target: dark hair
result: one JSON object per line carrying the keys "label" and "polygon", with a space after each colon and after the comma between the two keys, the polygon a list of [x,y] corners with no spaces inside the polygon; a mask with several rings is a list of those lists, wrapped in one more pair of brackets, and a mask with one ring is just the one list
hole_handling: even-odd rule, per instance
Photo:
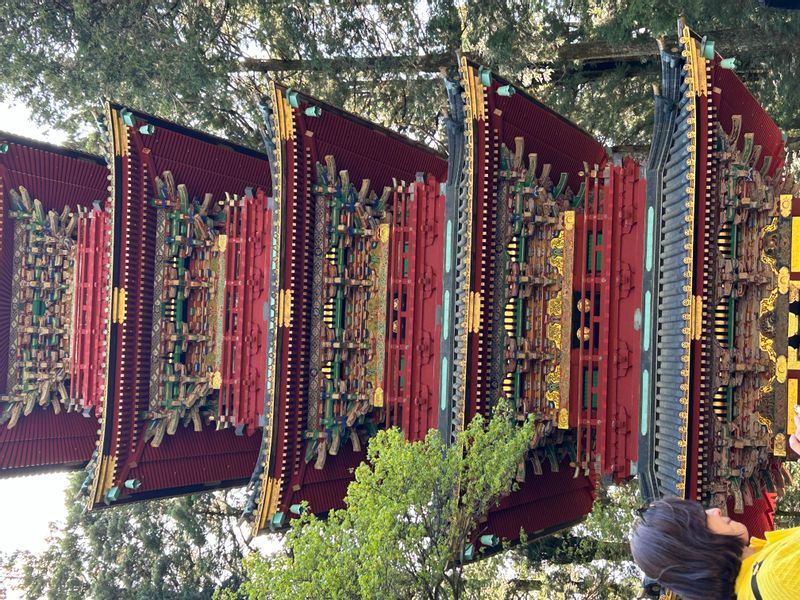
{"label": "dark hair", "polygon": [[706,511],[699,502],[670,497],[655,502],[642,511],[633,532],[630,544],[634,560],[647,576],[655,579],[661,584],[685,600],[728,600],[734,597],[735,580],[740,570],[745,543],[737,536],[713,533],[708,527]]}

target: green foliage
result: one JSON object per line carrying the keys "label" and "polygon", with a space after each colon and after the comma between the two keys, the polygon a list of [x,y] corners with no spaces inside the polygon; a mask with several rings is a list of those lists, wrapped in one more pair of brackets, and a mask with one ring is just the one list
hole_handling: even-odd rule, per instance
{"label": "green foliage", "polygon": [[[741,75],[794,142],[800,139],[799,14],[765,9],[757,2],[602,0],[404,0],[292,2],[288,0],[138,0],[127,2],[76,0],[5,0],[0,11],[0,98],[24,102],[39,119],[68,131],[75,141],[100,151],[90,125],[99,115],[103,96],[258,147],[253,99],[266,91],[265,74],[444,150],[440,121],[446,105],[438,68],[453,69],[456,50],[473,53],[494,70],[533,89],[533,93],[609,145],[647,145],[652,121],[652,86],[661,77],[655,38],[676,42],[676,16],[682,12],[692,26],[716,40],[718,51],[742,59]],[[511,488],[517,461],[531,436],[528,428],[514,429],[504,417],[474,422],[450,449],[434,433],[418,444],[407,444],[396,430],[380,434],[369,446],[370,463],[358,468],[344,511],[334,511],[326,522],[307,515],[295,522],[284,543],[291,556],[251,557],[247,564],[253,580],[240,589],[254,597],[458,597],[470,595],[521,597],[529,592],[555,598],[572,590],[610,589],[606,597],[625,597],[615,574],[626,570],[630,499],[626,486],[602,492],[590,517],[579,528],[531,544],[523,561],[508,554],[464,568],[457,559],[481,517]],[[66,526],[54,531],[51,549],[39,556],[16,555],[28,597],[205,598],[214,591],[239,587],[241,550],[224,504],[215,495],[143,504],[84,516],[73,503]],[[800,516],[800,497],[794,488],[779,503],[778,525],[792,527]],[[511,560],[520,577],[500,583],[496,576]]]}
{"label": "green foliage", "polygon": [[222,493],[190,496],[177,499],[145,502],[86,514],[82,504],[74,500],[82,480],[82,473],[75,473],[66,494],[68,513],[64,526],[53,526],[48,550],[36,555],[27,552],[17,553],[8,558],[6,567],[20,574],[19,588],[27,598],[80,599],[166,599],[187,600],[211,598],[216,590],[237,588],[243,578],[244,545],[237,537],[235,529],[238,510],[228,505]]}
{"label": "green foliage", "polygon": [[76,137],[83,137],[102,111],[101,99],[109,98],[167,116],[179,114],[183,120],[214,130],[223,129],[240,137],[253,136],[254,130],[237,113],[245,90],[236,79],[236,61],[239,55],[237,28],[244,27],[247,15],[241,2],[191,1],[171,1],[97,2],[81,0],[58,2],[3,2],[2,19],[4,34],[0,40],[0,96],[23,102],[31,108],[38,119],[58,126]]}
{"label": "green foliage", "polygon": [[309,513],[294,521],[284,541],[284,552],[266,557],[251,555],[246,562],[250,579],[240,590],[253,598],[458,598],[470,596],[497,579],[494,572],[465,578],[460,558],[464,547],[475,533],[481,517],[512,489],[517,466],[534,434],[531,421],[519,428],[512,423],[508,409],[503,408],[487,423],[478,416],[458,437],[454,445],[446,447],[439,434],[433,430],[422,442],[408,443],[397,429],[380,432],[368,445],[368,461],[358,467],[346,498],[347,509],[332,511],[324,522]]}
{"label": "green foliage", "polygon": [[795,46],[800,32],[800,14],[766,9],[754,0],[721,3],[708,0],[668,1],[655,4],[636,0],[564,0],[523,2],[519,0],[401,0],[296,2],[276,0],[265,3],[252,0],[160,0],[125,2],[6,0],[0,13],[4,31],[0,44],[0,96],[29,104],[38,118],[69,131],[77,141],[86,139],[104,96],[179,122],[223,134],[244,143],[258,145],[253,99],[266,91],[265,74],[444,150],[441,122],[445,101],[438,70],[454,67],[456,50],[474,53],[491,68],[533,90],[538,97],[610,145],[647,145],[652,121],[652,86],[661,76],[655,38],[665,36],[669,45],[677,40],[676,16],[682,13],[699,32],[709,34],[723,54],[738,56],[742,75],[778,123],[796,139],[800,128],[800,84]]}
{"label": "green foliage", "polygon": [[529,544],[525,550],[528,559],[535,564],[547,563],[552,564],[590,563],[595,560],[628,561],[632,560],[628,541],[633,524],[634,511],[641,503],[638,487],[638,483],[634,480],[618,486],[598,486],[592,511],[580,525]]}
{"label": "green foliage", "polygon": [[[576,597],[619,600],[635,597],[641,589],[641,574],[633,563],[628,540],[634,523],[634,509],[641,504],[636,480],[620,485],[598,486],[596,498],[590,513],[582,523],[570,529],[535,541],[514,551],[527,559],[526,568],[521,568],[515,584],[518,589],[525,590],[536,589],[533,597],[551,599]],[[531,586],[531,582],[537,582],[537,586]]]}
{"label": "green foliage", "polygon": [[631,559],[628,541],[635,508],[640,504],[636,482],[600,488],[592,511],[581,524],[560,533],[514,547],[480,561],[463,565],[458,560],[464,545],[474,533],[481,517],[504,495],[511,490],[518,460],[530,439],[530,425],[516,431],[504,415],[487,424],[477,418],[452,448],[446,448],[436,432],[418,444],[407,443],[396,429],[381,433],[369,443],[369,461],[357,469],[355,482],[349,487],[346,510],[333,511],[325,522],[307,513],[293,523],[279,552],[267,556],[251,555],[247,560],[249,579],[238,591],[252,598],[409,598],[564,599],[577,597],[616,600],[636,597],[640,590],[640,574]]}
{"label": "green foliage", "polygon": [[787,528],[800,527],[800,465],[795,461],[786,461],[784,465],[794,481],[793,485],[786,487],[784,495],[778,498],[776,502],[775,525],[775,529],[783,529]]}

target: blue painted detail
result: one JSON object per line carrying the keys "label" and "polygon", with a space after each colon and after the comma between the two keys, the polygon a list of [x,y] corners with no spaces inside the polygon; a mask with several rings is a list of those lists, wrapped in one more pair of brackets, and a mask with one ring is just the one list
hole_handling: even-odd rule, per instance
{"label": "blue painted detail", "polygon": [[649,394],[650,390],[649,385],[649,372],[646,368],[642,373],[642,386],[640,408],[640,431],[642,436],[647,435],[649,427]]}
{"label": "blue painted detail", "polygon": [[127,109],[122,108],[119,113],[124,122],[126,126],[132,127],[136,124],[136,120],[132,113]]}
{"label": "blue painted detail", "polygon": [[482,86],[487,87],[491,86],[492,82],[492,74],[491,69],[483,66],[479,66],[478,73],[479,77]]}
{"label": "blue painted detail", "polygon": [[646,251],[646,269],[649,273],[652,269],[653,263],[653,246],[654,224],[654,207],[648,207],[647,225],[647,229],[645,245]]}
{"label": "blue painted detail", "polygon": [[516,89],[510,85],[506,85],[498,88],[496,93],[501,96],[508,97],[512,96],[516,93]]}
{"label": "blue painted detail", "polygon": [[449,331],[451,326],[450,321],[449,315],[450,309],[450,291],[445,289],[443,296],[443,315],[442,319],[443,337],[446,342],[449,337]]}
{"label": "blue painted detail", "polygon": [[441,363],[440,382],[440,410],[445,411],[447,407],[447,383],[449,374],[447,357],[442,357]]}
{"label": "blue painted detail", "polygon": [[452,263],[452,243],[451,245],[452,237],[453,224],[452,220],[448,220],[446,224],[445,252],[445,273],[449,273],[451,271]]}
{"label": "blue painted detail", "polygon": [[651,338],[650,334],[651,330],[651,304],[652,300],[651,293],[648,289],[645,294],[644,309],[644,317],[643,348],[646,353],[650,350]]}

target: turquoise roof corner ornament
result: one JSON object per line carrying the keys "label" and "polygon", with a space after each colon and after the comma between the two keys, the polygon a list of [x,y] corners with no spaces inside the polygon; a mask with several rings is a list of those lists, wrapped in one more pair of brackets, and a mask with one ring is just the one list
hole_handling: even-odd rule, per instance
{"label": "turquoise roof corner ornament", "polygon": [[270,522],[270,528],[273,530],[277,530],[281,529],[285,526],[286,518],[286,514],[283,512],[277,512],[272,518]]}
{"label": "turquoise roof corner ornament", "polygon": [[135,118],[130,110],[124,108],[120,110],[120,115],[123,121],[127,126],[132,127],[135,125]]}
{"label": "turquoise roof corner ornament", "polygon": [[513,86],[509,85],[505,85],[497,88],[497,94],[505,97],[509,97],[515,94],[517,90]]}
{"label": "turquoise roof corner ornament", "polygon": [[105,493],[104,500],[105,504],[110,504],[118,500],[120,495],[120,490],[118,486],[114,486]]}
{"label": "turquoise roof corner ornament", "polygon": [[704,37],[701,43],[701,53],[704,58],[708,60],[713,60],[715,53],[715,42]]}
{"label": "turquoise roof corner ornament", "polygon": [[491,86],[492,80],[492,73],[490,69],[481,65],[478,70],[478,73],[481,84],[485,87]]}
{"label": "turquoise roof corner ornament", "polygon": [[298,92],[290,88],[286,89],[286,98],[291,107],[295,108],[299,108],[300,101]]}
{"label": "turquoise roof corner ornament", "polygon": [[462,553],[462,562],[468,562],[474,560],[475,556],[475,546],[471,543],[469,543],[464,546]]}

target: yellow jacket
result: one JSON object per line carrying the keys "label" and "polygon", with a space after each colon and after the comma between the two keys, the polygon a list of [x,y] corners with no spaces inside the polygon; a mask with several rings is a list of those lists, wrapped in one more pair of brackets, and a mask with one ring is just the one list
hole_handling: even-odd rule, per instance
{"label": "yellow jacket", "polygon": [[735,586],[737,600],[755,600],[751,589],[751,578],[754,565],[758,562],[762,562],[757,577],[758,588],[763,600],[787,600],[800,597],[800,527],[785,530],[766,532],[766,540],[751,538],[750,545],[756,552],[743,560]]}

